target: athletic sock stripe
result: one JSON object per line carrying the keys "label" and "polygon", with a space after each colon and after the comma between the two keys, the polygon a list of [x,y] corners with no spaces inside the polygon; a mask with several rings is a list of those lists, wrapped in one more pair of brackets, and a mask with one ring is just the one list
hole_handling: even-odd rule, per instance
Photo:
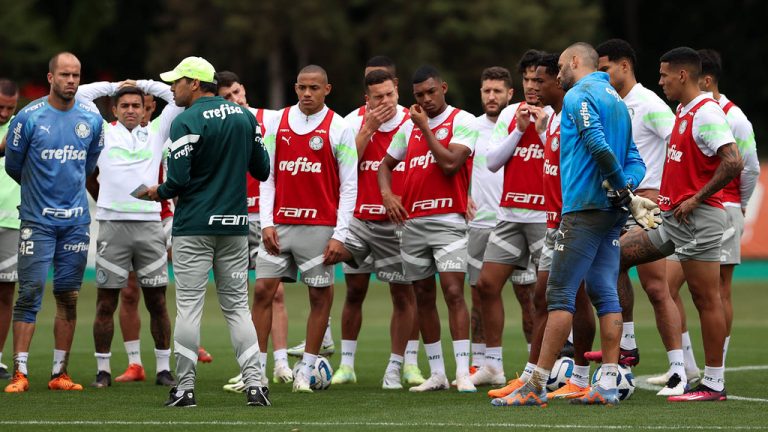
{"label": "athletic sock stripe", "polygon": [[108,261],[101,256],[97,256],[96,261],[96,265],[104,268],[119,276],[127,278],[129,274],[129,271],[118,266]]}
{"label": "athletic sock stripe", "polygon": [[193,363],[197,363],[198,357],[196,350],[194,351],[186,347],[175,341],[174,342],[174,349],[176,353],[191,360]]}
{"label": "athletic sock stripe", "polygon": [[463,238],[453,242],[449,244],[442,248],[437,252],[434,255],[435,260],[438,260],[449,253],[462,248],[462,247],[466,247],[467,243],[467,238],[463,236]]}
{"label": "athletic sock stripe", "polygon": [[167,254],[163,253],[161,257],[155,261],[140,269],[136,270],[137,276],[139,277],[143,277],[150,274],[155,271],[166,265],[167,265]]}

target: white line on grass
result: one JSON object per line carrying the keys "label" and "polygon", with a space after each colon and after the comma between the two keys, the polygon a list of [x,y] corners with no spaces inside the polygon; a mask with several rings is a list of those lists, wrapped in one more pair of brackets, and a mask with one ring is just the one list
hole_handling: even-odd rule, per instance
{"label": "white line on grass", "polygon": [[[647,379],[654,375],[644,375],[635,377],[635,387],[643,390],[654,391],[661,390],[662,386],[655,385],[647,383]],[[755,365],[753,366],[743,366],[726,368],[725,371],[728,372],[755,371],[760,370],[768,370],[768,365]],[[746,397],[731,395],[727,395],[728,399],[733,400],[768,403],[768,399]]]}
{"label": "white line on grass", "polygon": [[[596,429],[623,430],[627,429],[628,425],[578,425],[560,424],[496,423],[454,423],[432,422],[328,422],[255,421],[253,422],[243,421],[115,421],[67,421],[66,425],[97,426],[111,426],[115,425],[138,426],[314,426],[345,427],[349,426],[360,427],[394,427],[398,428],[409,427],[453,427],[457,428],[478,427],[524,428],[536,428],[541,427],[555,429]],[[754,430],[768,430],[768,426],[722,426],[708,425],[704,426],[690,425],[634,425],[630,428],[637,430]],[[61,425],[61,421],[47,421],[43,420],[17,421],[8,420],[0,421],[0,425],[18,426]]]}

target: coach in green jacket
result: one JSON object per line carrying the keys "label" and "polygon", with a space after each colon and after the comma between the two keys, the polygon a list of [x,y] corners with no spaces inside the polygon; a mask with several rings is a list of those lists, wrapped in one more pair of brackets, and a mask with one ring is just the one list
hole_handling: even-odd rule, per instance
{"label": "coach in green jacket", "polygon": [[171,82],[176,105],[188,108],[174,120],[171,126],[167,181],[149,189],[146,195],[155,200],[178,197],[173,226],[173,263],[175,272],[177,314],[174,333],[178,386],[172,390],[166,406],[195,406],[194,388],[201,316],[209,271],[213,269],[219,302],[226,319],[246,387],[247,405],[270,406],[267,387],[261,385],[262,373],[258,361],[259,349],[248,306],[248,265],[246,176],[248,172],[258,180],[266,180],[269,174],[269,157],[263,145],[260,127],[251,113],[217,95],[215,71],[210,63],[199,57],[187,57],[173,70],[159,75],[164,81]]}

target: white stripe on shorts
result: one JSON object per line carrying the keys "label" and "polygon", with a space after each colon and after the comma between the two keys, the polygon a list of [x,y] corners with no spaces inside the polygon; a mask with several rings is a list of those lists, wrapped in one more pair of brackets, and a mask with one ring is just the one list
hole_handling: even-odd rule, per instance
{"label": "white stripe on shorts", "polygon": [[17,263],[18,259],[18,255],[14,254],[14,255],[5,260],[1,262],[0,263],[0,271],[2,271],[11,267]]}
{"label": "white stripe on shorts", "polygon": [[187,348],[175,341],[174,344],[174,349],[176,353],[185,357],[191,360],[192,362],[197,363],[198,357],[197,353]]}
{"label": "white stripe on shorts", "polygon": [[489,242],[493,243],[499,247],[512,254],[519,257],[523,253],[520,249],[508,242],[499,237],[495,232],[490,233]]}
{"label": "white stripe on shorts", "polygon": [[316,257],[311,259],[300,265],[299,264],[299,269],[302,273],[315,267],[322,264],[325,259],[324,255],[320,255]]}
{"label": "white stripe on shorts", "polygon": [[480,270],[482,269],[482,261],[476,259],[472,257],[468,256],[467,259],[468,264],[474,268]]}
{"label": "white stripe on shorts", "polygon": [[[722,238],[722,242],[724,242],[728,240],[734,236],[736,231],[735,227],[731,226],[724,231]],[[2,269],[2,263],[0,263],[0,269]]]}
{"label": "white stripe on shorts", "polygon": [[540,249],[543,248],[545,240],[544,238],[543,238],[538,241],[537,241],[530,245],[530,251],[535,251]]}
{"label": "white stripe on shorts", "polygon": [[142,277],[151,273],[165,265],[167,265],[167,256],[164,252],[160,258],[146,266],[140,269],[136,270],[137,276]]}
{"label": "white stripe on shorts", "polygon": [[422,266],[429,266],[433,264],[433,260],[420,258],[413,256],[401,251],[401,256],[404,261],[415,265]]}
{"label": "white stripe on shorts", "polygon": [[449,253],[466,246],[468,241],[466,236],[449,244],[444,247],[434,254],[435,260],[438,260]]}
{"label": "white stripe on shorts", "polygon": [[100,256],[96,256],[96,264],[112,272],[121,277],[127,278],[129,274],[129,271],[118,266],[108,261]]}
{"label": "white stripe on shorts", "polygon": [[268,253],[264,248],[260,247],[258,250],[258,258],[262,259],[269,262],[280,266],[284,266],[287,262],[287,258],[282,258],[279,256],[275,256]]}
{"label": "white stripe on shorts", "polygon": [[394,264],[401,264],[402,262],[402,257],[399,255],[389,257],[376,260],[374,262],[376,267],[383,267]]}
{"label": "white stripe on shorts", "polygon": [[[238,362],[241,367],[255,354],[259,353],[259,349],[258,342],[244,351],[237,359]],[[266,373],[263,370],[262,373]]]}

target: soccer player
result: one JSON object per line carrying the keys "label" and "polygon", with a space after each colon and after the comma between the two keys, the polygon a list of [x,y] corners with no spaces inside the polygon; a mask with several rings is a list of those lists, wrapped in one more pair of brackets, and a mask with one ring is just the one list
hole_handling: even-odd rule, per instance
{"label": "soccer player", "polygon": [[726,399],[723,360],[723,346],[727,331],[721,296],[718,288],[721,247],[726,221],[722,189],[743,170],[743,162],[725,114],[718,104],[708,94],[700,92],[701,58],[697,52],[685,46],[668,51],[660,59],[660,84],[668,100],[680,102],[666,157],[658,201],[662,212],[663,226],[653,231],[632,230],[621,239],[622,266],[629,266],[659,259],[676,252],[700,317],[705,353],[705,371],[701,382],[697,387],[682,395],[668,397],[669,401],[721,401]]}
{"label": "soccer player", "polygon": [[[362,319],[362,302],[367,292],[371,273],[375,273],[379,280],[389,284],[393,307],[390,327],[391,353],[381,386],[385,389],[402,389],[401,378],[406,346],[416,324],[415,316],[416,301],[412,286],[404,277],[397,226],[387,217],[377,179],[378,168],[394,135],[409,116],[397,103],[399,97],[394,75],[387,71],[379,69],[369,72],[365,77],[365,89],[366,111],[364,116],[355,116],[350,124],[354,131],[358,157],[358,191],[354,214],[345,246],[359,262],[363,262],[363,271],[344,265],[347,293],[342,316],[342,355],[341,364],[334,374],[332,384],[356,382],[354,370],[354,356]],[[402,163],[394,170],[393,193],[402,196],[406,167]]]}
{"label": "soccer player", "polygon": [[[720,260],[720,295],[725,313],[726,331],[723,354],[723,364],[727,354],[733,318],[733,309],[731,301],[731,285],[734,268],[741,262],[740,241],[744,226],[744,216],[747,205],[757,183],[760,171],[753,128],[742,110],[719,91],[719,83],[722,76],[722,63],[719,53],[713,50],[705,49],[698,51],[702,61],[702,72],[699,78],[699,87],[703,92],[712,93],[712,98],[717,101],[724,112],[744,163],[744,167],[740,174],[723,189],[723,204],[727,218],[722,242]],[[670,273],[670,289],[682,318],[686,368],[698,371],[688,335],[683,304],[678,292],[685,279],[679,261],[671,259],[675,255],[668,257],[667,266]],[[658,381],[649,377],[649,382],[654,383]]]}
{"label": "soccer player", "polygon": [[[293,374],[286,358],[288,318],[284,300],[284,288],[282,282],[278,287],[273,304],[273,320],[271,332],[273,348],[274,365],[273,378],[274,383],[288,383],[293,381]],[[266,135],[264,125],[277,115],[276,111],[260,108],[251,108],[247,101],[245,88],[236,74],[230,71],[221,71],[217,73],[218,87],[218,95],[247,109],[256,117],[257,122],[262,129],[262,134]],[[249,231],[248,237],[249,253],[249,269],[255,269],[256,257],[261,238],[261,232],[259,216],[259,188],[260,182],[247,174],[247,188]],[[239,375],[232,378],[223,388],[228,391],[243,392],[246,386]],[[260,354],[260,362],[262,370],[266,371],[267,352],[263,350]],[[266,381],[266,372],[261,378]]]}
{"label": "soccer player", "polygon": [[93,172],[103,145],[102,119],[98,112],[74,99],[80,79],[81,63],[72,53],[62,52],[53,56],[49,63],[48,81],[50,85],[50,95],[31,102],[11,121],[7,141],[5,170],[21,187],[19,253],[18,258],[19,292],[13,313],[14,375],[10,384],[5,388],[5,392],[25,392],[29,388],[27,364],[30,346],[49,268],[53,263],[54,271],[53,291],[56,302],[56,317],[54,321],[54,349],[52,375],[48,385],[50,390],[82,390],[82,385],[73,382],[67,372],[68,356],[75,330],[77,300],[87,259],[90,217],[85,187],[85,178]]}
{"label": "soccer player", "polygon": [[2,363],[2,352],[10,328],[15,287],[18,280],[17,263],[19,230],[20,224],[18,214],[18,207],[20,203],[20,186],[5,173],[4,142],[10,123],[16,111],[19,95],[17,85],[11,80],[0,78],[0,379],[9,379],[11,376],[6,365]]}
{"label": "soccer player", "polygon": [[228,324],[232,343],[246,384],[246,404],[253,406],[270,406],[268,387],[262,386],[258,342],[248,306],[248,275],[246,171],[261,181],[269,174],[268,157],[255,118],[237,105],[217,96],[215,70],[209,62],[199,57],[186,57],[173,70],[159,75],[164,81],[171,82],[176,105],[187,108],[171,124],[167,181],[146,191],[149,198],[156,200],[178,197],[173,229],[173,258],[176,283],[176,298],[177,314],[174,332],[178,386],[171,389],[166,406],[195,406],[194,388],[202,311],[209,271],[213,271],[220,306]]}
{"label": "soccer player", "polygon": [[[630,117],[625,105],[610,85],[608,75],[597,71],[598,55],[590,45],[576,42],[561,54],[558,64],[560,71],[558,77],[566,94],[563,104],[561,123],[560,163],[562,188],[562,219],[556,238],[547,288],[548,316],[537,365],[529,381],[507,397],[492,400],[494,405],[547,405],[546,384],[556,357],[571,329],[576,293],[583,279],[590,297],[597,310],[604,356],[601,379],[585,396],[572,400],[582,403],[616,404],[619,400],[616,386],[621,328],[621,312],[616,291],[619,263],[619,234],[627,219],[627,212],[621,207],[631,195],[628,191],[644,177],[645,167],[632,141]],[[614,199],[607,195],[602,185],[605,179],[614,191]]]}
{"label": "soccer player", "polygon": [[253,309],[253,315],[262,351],[266,349],[272,322],[272,301],[280,281],[296,281],[297,271],[301,271],[301,281],[308,286],[310,311],[307,323],[306,345],[299,368],[294,377],[293,391],[311,393],[310,382],[327,324],[333,299],[333,265],[351,258],[344,246],[353,212],[357,193],[357,158],[353,131],[340,116],[325,105],[325,98],[332,91],[325,70],[318,65],[308,65],[299,72],[295,86],[298,103],[279,112],[272,122],[266,125],[271,171],[269,178],[261,184],[260,213],[262,240],[257,257],[256,282]]}
{"label": "soccer player", "polygon": [[[544,207],[543,178],[544,149],[541,138],[536,130],[535,119],[551,115],[551,108],[542,108],[537,91],[536,73],[537,63],[542,53],[531,49],[522,56],[517,70],[522,75],[525,101],[507,107],[500,113],[491,138],[491,150],[487,155],[488,167],[493,173],[504,167],[504,178],[497,223],[489,237],[477,286],[481,303],[486,344],[485,365],[471,378],[475,384],[501,383],[505,382],[501,342],[504,323],[504,311],[501,293],[504,285],[515,269],[526,269],[530,260],[537,267],[546,228],[546,215]],[[533,315],[532,295],[533,285],[529,284],[525,288],[525,302],[521,304],[525,314]]]}
{"label": "soccer player", "polygon": [[[403,224],[401,246],[405,278],[412,281],[416,294],[419,324],[432,374],[423,384],[409,388],[413,392],[442,390],[450,387],[445,372],[440,336],[440,322],[436,306],[436,288],[435,273],[439,273],[441,286],[448,309],[450,329],[456,361],[456,375],[457,387],[460,392],[476,392],[469,375],[469,316],[464,297],[464,280],[467,268],[466,214],[472,159],[477,133],[474,129],[475,116],[448,105],[445,99],[448,85],[433,66],[420,66],[413,75],[413,92],[416,102],[410,109],[411,118],[403,124],[395,135],[379,168],[378,178],[384,205],[392,222]],[[392,188],[392,173],[401,160],[405,162],[406,172],[403,198],[395,195]]]}
{"label": "soccer player", "polygon": [[[86,185],[97,203],[96,219],[99,223],[96,264],[97,302],[93,331],[97,363],[97,376],[91,387],[104,388],[111,386],[110,348],[114,332],[113,316],[118,304],[121,291],[127,288],[129,269],[135,270],[137,282],[144,294],[145,305],[149,311],[157,365],[156,384],[170,386],[177,384],[170,373],[170,321],[167,313],[165,292],[168,283],[166,237],[160,217],[161,204],[136,198],[130,195],[138,186],[156,183],[160,170],[165,144],[172,121],[182,110],[170,103],[161,116],[162,124],[155,130],[141,125],[146,112],[144,92],[141,88],[123,83],[98,82],[80,86],[77,98],[87,104],[100,96],[113,96],[113,113],[118,120],[105,126],[105,146],[95,170]],[[129,366],[125,373],[115,378],[116,382],[144,381],[145,375],[138,348],[141,342],[137,339],[124,341],[129,358]],[[171,94],[169,86],[151,81],[138,81],[137,85],[157,94]]]}
{"label": "soccer player", "polygon": [[[625,40],[611,39],[596,47],[599,57],[599,70],[609,74],[611,84],[627,106],[631,118],[633,139],[646,166],[646,174],[635,190],[636,195],[657,201],[666,147],[674,125],[674,115],[666,104],[653,92],[636,81],[634,69],[637,62],[635,52]],[[683,356],[679,314],[670,295],[666,280],[665,260],[659,260],[637,266],[638,276],[654,310],[657,328],[666,349],[669,365],[669,379],[662,384],[666,386],[657,393],[662,396],[680,395],[685,391],[688,379],[683,366]],[[635,366],[639,361],[639,353],[636,347],[633,317],[634,298],[632,285],[628,275],[628,268],[622,267],[619,274],[618,291],[622,309],[623,329],[620,345],[621,361],[630,366]],[[643,229],[630,219],[625,229],[629,231]],[[601,352],[588,353],[588,358],[601,361]]]}
{"label": "soccer player", "polygon": [[[471,289],[472,302],[471,315],[471,336],[472,366],[469,372],[475,372],[484,365],[486,347],[484,333],[480,297],[476,286],[489,237],[496,223],[504,176],[503,171],[492,172],[488,169],[487,155],[490,150],[490,137],[500,113],[509,103],[513,95],[512,80],[510,72],[505,68],[495,66],[485,69],[481,74],[481,101],[484,113],[476,119],[476,129],[478,133],[473,164],[471,187],[471,202],[474,206],[475,214],[468,224],[468,278]],[[496,381],[485,382],[481,384],[504,384],[503,372],[500,376],[493,377]]]}

